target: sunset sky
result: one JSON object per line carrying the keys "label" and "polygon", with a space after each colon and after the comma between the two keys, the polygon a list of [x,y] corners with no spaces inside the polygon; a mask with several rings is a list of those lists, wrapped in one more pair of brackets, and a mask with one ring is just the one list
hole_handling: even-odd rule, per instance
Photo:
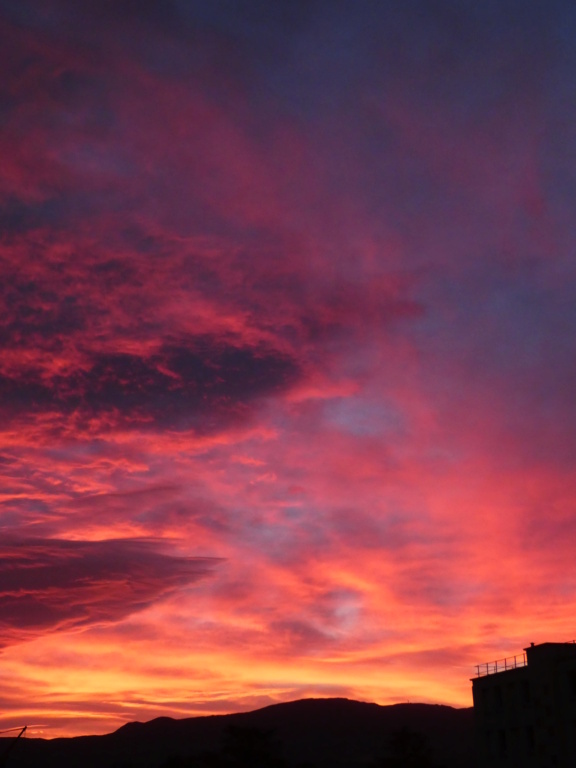
{"label": "sunset sky", "polygon": [[529,643],[576,638],[576,5],[570,0],[0,0],[0,444],[0,729],[29,724],[31,736],[111,732],[127,721],[240,711],[309,696],[342,696],[385,704],[411,700],[470,707],[474,664],[518,653]]}

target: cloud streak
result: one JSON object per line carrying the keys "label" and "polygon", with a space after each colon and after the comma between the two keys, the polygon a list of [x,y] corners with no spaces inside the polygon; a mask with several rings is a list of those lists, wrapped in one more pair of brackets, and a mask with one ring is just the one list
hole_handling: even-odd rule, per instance
{"label": "cloud streak", "polygon": [[299,377],[297,364],[285,355],[271,350],[235,347],[221,339],[199,338],[185,344],[164,345],[148,358],[138,354],[118,353],[82,355],[77,368],[59,371],[26,368],[9,372],[0,379],[0,392],[7,419],[20,415],[35,418],[42,414],[56,413],[75,420],[80,424],[101,424],[104,431],[116,425],[120,427],[161,428],[211,430],[222,428],[248,414],[250,402],[257,398],[283,390]]}
{"label": "cloud streak", "polygon": [[117,622],[209,574],[216,561],[211,558],[183,558],[165,554],[158,541],[127,540],[87,541],[48,539],[23,539],[3,543],[0,552],[0,645],[6,645],[58,630],[67,630]]}

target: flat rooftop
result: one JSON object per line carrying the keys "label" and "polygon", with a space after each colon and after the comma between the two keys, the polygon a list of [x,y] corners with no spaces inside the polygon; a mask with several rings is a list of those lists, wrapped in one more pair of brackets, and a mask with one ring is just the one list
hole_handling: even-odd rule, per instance
{"label": "flat rooftop", "polygon": [[536,645],[532,642],[529,647],[521,654],[476,665],[476,677],[481,677],[527,666],[528,664],[528,655],[536,650],[538,658],[542,654],[549,657],[565,656],[568,650],[571,657],[576,655],[576,640],[571,641],[560,643],[547,642]]}

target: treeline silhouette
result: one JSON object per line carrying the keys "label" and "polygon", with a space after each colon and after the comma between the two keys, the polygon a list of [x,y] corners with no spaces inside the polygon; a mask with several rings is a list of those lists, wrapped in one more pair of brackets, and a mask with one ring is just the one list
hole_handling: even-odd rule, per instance
{"label": "treeline silhouette", "polygon": [[[282,755],[282,746],[280,741],[276,739],[273,732],[250,727],[228,726],[225,732],[222,749],[218,752],[205,752],[199,755],[186,757],[171,757],[161,764],[160,768],[291,768]],[[407,727],[403,727],[393,732],[383,746],[383,754],[365,764],[367,768],[446,768],[432,761],[431,749],[426,736]],[[320,764],[307,761],[296,764],[293,768],[320,768]]]}

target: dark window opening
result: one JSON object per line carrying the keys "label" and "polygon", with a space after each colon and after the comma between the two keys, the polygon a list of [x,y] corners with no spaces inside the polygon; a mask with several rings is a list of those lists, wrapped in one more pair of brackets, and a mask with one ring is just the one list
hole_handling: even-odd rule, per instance
{"label": "dark window opening", "polygon": [[494,689],[494,699],[495,705],[498,709],[502,706],[503,702],[502,690],[500,686],[495,686]]}
{"label": "dark window opening", "polygon": [[486,750],[487,756],[491,758],[494,756],[493,739],[493,735],[491,730],[485,730],[485,738],[484,742],[486,746]]}
{"label": "dark window opening", "polygon": [[507,751],[507,745],[506,732],[502,729],[498,731],[498,752],[500,757],[506,757]]}
{"label": "dark window opening", "polygon": [[[531,694],[529,681],[526,680],[521,682],[521,693],[524,704],[529,704],[531,700]],[[575,692],[576,694],[576,687]]]}

